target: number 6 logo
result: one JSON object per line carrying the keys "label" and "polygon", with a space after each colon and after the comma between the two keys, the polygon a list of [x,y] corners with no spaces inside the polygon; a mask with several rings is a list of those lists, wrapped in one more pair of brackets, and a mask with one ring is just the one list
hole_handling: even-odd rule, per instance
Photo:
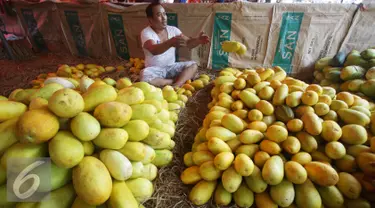
{"label": "number 6 logo", "polygon": [[[13,184],[13,191],[18,198],[23,200],[28,198],[34,194],[38,188],[40,184],[40,178],[39,176],[35,174],[31,174],[27,175],[29,172],[41,165],[45,163],[45,161],[35,161],[35,162],[27,166],[16,178]],[[30,179],[33,179],[33,183],[31,187],[25,192],[24,193],[20,193],[20,189],[21,185],[25,183],[25,182]]]}

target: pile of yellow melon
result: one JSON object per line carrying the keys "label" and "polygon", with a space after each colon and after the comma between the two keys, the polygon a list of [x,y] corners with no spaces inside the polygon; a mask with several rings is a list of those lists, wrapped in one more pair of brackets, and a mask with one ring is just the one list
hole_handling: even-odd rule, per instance
{"label": "pile of yellow melon", "polygon": [[145,67],[144,62],[144,60],[137,58],[130,58],[129,63],[126,65],[130,67],[129,69],[130,73],[137,74],[139,74],[141,70]]}
{"label": "pile of yellow melon", "polygon": [[259,68],[240,71],[232,68],[224,68],[214,82],[215,86],[211,92],[212,101],[208,106],[210,110],[203,122],[203,126],[196,135],[191,152],[184,154],[184,163],[187,167],[181,174],[182,183],[193,185],[188,198],[196,205],[206,204],[212,197],[214,203],[219,206],[226,206],[234,202],[238,207],[297,207],[304,208],[343,207],[370,208],[375,195],[375,186],[363,178],[367,175],[375,176],[375,116],[373,112],[375,105],[370,101],[347,92],[338,93],[331,87],[324,87],[314,84],[310,85],[288,76],[281,67],[267,68]]}
{"label": "pile of yellow melon", "polygon": [[[101,74],[107,72],[111,72],[115,70],[116,68],[112,66],[110,66],[104,67],[99,65],[93,64],[79,64],[75,66],[70,66],[65,64],[60,66],[59,66],[56,72],[55,73],[41,74],[34,80],[32,82],[33,88],[39,88],[44,86],[44,83],[46,79],[54,77],[63,77],[71,81],[71,80],[75,80],[79,81],[80,78],[85,75],[92,78],[96,78],[97,77]],[[119,69],[124,68],[123,66],[118,66]]]}
{"label": "pile of yellow melon", "polygon": [[[83,75],[79,84],[69,88],[55,80],[38,89],[18,89],[12,92],[9,98],[0,96],[0,196],[0,207],[19,207],[77,208],[94,207],[138,207],[153,194],[154,189],[152,181],[157,177],[157,169],[167,165],[172,161],[173,155],[175,127],[179,112],[188,100],[187,96],[183,94],[182,90],[178,93],[170,85],[161,89],[144,82],[131,83],[130,79],[124,78],[115,81],[109,78],[95,81]],[[10,158],[38,158],[47,156],[52,160],[51,171],[51,190],[46,190],[44,186],[37,187],[38,192],[52,191],[50,198],[40,202],[30,203],[17,203],[7,201],[6,192],[7,170],[19,172],[26,168],[26,163],[7,164]],[[210,79],[204,75],[198,79],[208,83]],[[29,173],[36,173],[43,170],[35,169]]]}
{"label": "pile of yellow melon", "polygon": [[134,74],[139,75],[140,71],[144,68],[144,60],[137,58],[130,58],[129,62],[124,65],[120,65],[116,67],[110,66],[102,67],[104,66],[93,64],[79,64],[75,66],[70,66],[66,64],[60,65],[55,73],[51,73],[45,74],[45,73],[38,75],[36,79],[32,80],[31,85],[32,83],[33,89],[38,89],[49,83],[48,81],[45,80],[52,78],[52,80],[58,78],[62,82],[67,83],[63,80],[66,80],[73,83],[77,88],[77,83],[79,83],[80,79],[84,76],[100,80],[98,77],[104,73],[112,72],[116,70],[118,71],[129,70],[130,73]]}

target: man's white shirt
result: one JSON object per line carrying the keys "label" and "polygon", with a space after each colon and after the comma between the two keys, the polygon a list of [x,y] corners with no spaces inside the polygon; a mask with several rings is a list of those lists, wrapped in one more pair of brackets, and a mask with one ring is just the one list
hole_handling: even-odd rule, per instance
{"label": "man's white shirt", "polygon": [[[161,67],[171,65],[175,63],[175,54],[176,48],[174,47],[169,48],[168,50],[163,53],[158,55],[154,55],[149,51],[143,47],[145,42],[149,40],[153,40],[155,43],[160,44],[161,42],[158,35],[155,32],[150,26],[149,26],[142,30],[141,34],[141,38],[142,46],[145,56],[145,67],[157,66]],[[166,28],[168,35],[168,39],[170,39],[183,33],[177,28],[173,26],[167,26]]]}

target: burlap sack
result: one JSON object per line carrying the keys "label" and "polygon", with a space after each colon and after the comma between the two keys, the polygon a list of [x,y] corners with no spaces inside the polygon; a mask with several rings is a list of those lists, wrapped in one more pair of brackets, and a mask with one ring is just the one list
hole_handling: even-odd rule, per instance
{"label": "burlap sack", "polygon": [[305,80],[312,77],[313,64],[320,58],[327,56],[334,56],[337,52],[348,30],[354,13],[356,9],[356,5],[338,4],[275,4],[268,43],[267,56],[263,65],[277,65],[283,67],[286,72],[291,75]]}
{"label": "burlap sack", "polygon": [[[178,27],[182,32],[186,36],[194,38],[198,36],[202,31],[211,37],[212,32],[213,18],[213,4],[166,4],[162,6],[164,6],[168,14],[168,24]],[[210,43],[205,45],[201,45],[191,50],[187,48],[180,48],[178,51],[178,61],[184,61],[193,60],[197,62],[201,67],[207,67],[207,62],[209,55],[210,47]]]}
{"label": "burlap sack", "polygon": [[117,56],[124,59],[129,59],[129,50],[125,31],[124,26],[122,14],[124,11],[125,7],[117,5],[110,3],[102,3],[102,21],[104,38],[106,45],[106,49],[110,56]]}
{"label": "burlap sack", "polygon": [[131,57],[138,57],[143,58],[144,56],[141,45],[140,34],[143,29],[148,26],[148,21],[145,14],[145,9],[147,4],[136,5],[129,7],[124,7],[116,5],[110,3],[102,4],[103,12],[103,16],[102,20],[104,27],[104,35],[109,53],[113,56],[117,56],[127,60]]}
{"label": "burlap sack", "polygon": [[370,5],[366,5],[367,9],[364,11],[358,10],[352,22],[352,24],[341,46],[340,51],[347,53],[354,49],[361,51],[371,47],[375,47],[375,35],[374,31],[375,17],[375,3]]}
{"label": "burlap sack", "polygon": [[61,32],[59,15],[58,14],[56,5],[52,2],[33,3],[26,1],[13,1],[18,17],[26,34],[34,49],[42,51],[46,50],[54,52],[67,52],[67,44],[64,44],[64,39]]}
{"label": "burlap sack", "polygon": [[[214,9],[214,21],[212,37],[211,50],[209,61],[209,68],[220,69],[228,66],[240,68],[246,68],[252,66],[263,65],[266,55],[268,35],[272,18],[272,14],[273,4],[261,4],[241,2],[235,2],[237,3],[225,4],[215,4]],[[241,56],[235,53],[226,53],[221,50],[221,43],[227,40],[233,40],[243,43],[247,48],[247,53]]]}
{"label": "burlap sack", "polygon": [[108,52],[106,51],[106,47],[103,36],[104,36],[102,26],[102,14],[100,4],[80,4],[71,2],[69,3],[57,3],[58,13],[60,18],[62,31],[70,51],[73,55],[82,56],[88,56],[95,57],[108,56]]}

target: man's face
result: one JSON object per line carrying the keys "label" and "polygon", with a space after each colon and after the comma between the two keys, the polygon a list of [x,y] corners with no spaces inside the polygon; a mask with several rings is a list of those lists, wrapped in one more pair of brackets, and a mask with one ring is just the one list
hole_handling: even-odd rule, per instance
{"label": "man's face", "polygon": [[164,9],[161,5],[159,5],[154,7],[153,8],[153,17],[149,19],[152,27],[159,29],[163,29],[166,28],[167,24],[167,18],[166,13]]}

